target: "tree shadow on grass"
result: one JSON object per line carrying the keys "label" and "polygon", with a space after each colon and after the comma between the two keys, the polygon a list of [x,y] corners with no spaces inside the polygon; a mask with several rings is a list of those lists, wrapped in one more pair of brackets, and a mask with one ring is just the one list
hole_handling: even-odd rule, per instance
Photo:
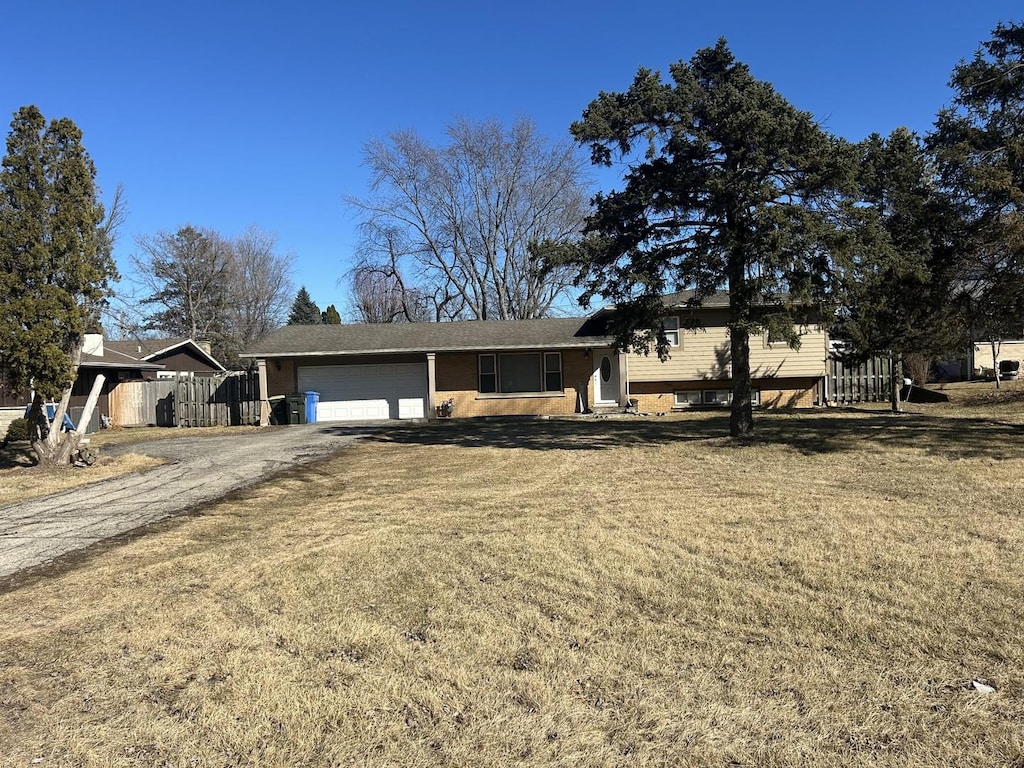
{"label": "tree shadow on grass", "polygon": [[0,444],[0,470],[31,467],[35,465],[34,458],[26,442],[20,443]]}
{"label": "tree shadow on grass", "polygon": [[951,459],[982,457],[997,459],[1024,457],[1024,426],[981,418],[954,417],[910,412],[898,414],[852,410],[759,412],[755,417],[755,436],[736,440],[728,438],[728,417],[725,413],[654,419],[464,419],[426,423],[396,423],[373,429],[324,425],[324,431],[340,434],[363,434],[366,440],[392,444],[427,445],[544,450],[604,450],[617,447],[682,444],[705,442],[717,449],[745,449],[760,446],[785,446],[806,455],[829,454],[858,450],[915,449]]}

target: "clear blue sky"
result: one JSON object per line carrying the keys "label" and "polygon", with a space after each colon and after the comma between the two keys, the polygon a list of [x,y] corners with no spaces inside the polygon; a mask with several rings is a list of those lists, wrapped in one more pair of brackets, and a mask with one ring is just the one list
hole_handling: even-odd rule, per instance
{"label": "clear blue sky", "polygon": [[6,133],[9,116],[22,105],[37,104],[48,118],[68,116],[82,129],[106,197],[121,182],[129,205],[116,256],[125,272],[136,235],[172,231],[187,223],[234,236],[252,224],[278,234],[281,249],[295,254],[295,284],[305,284],[321,308],[333,302],[344,312],[346,286],[340,283],[357,243],[356,222],[342,198],[368,192],[362,150],[366,141],[405,127],[437,140],[452,117],[512,119],[520,115],[532,117],[547,135],[562,138],[597,92],[626,89],[639,66],[660,70],[725,36],[734,54],[799,108],[810,111],[833,132],[854,140],[903,125],[923,133],[950,98],[947,82],[954,64],[971,55],[999,21],[1024,20],[1020,0],[845,2],[610,2],[606,0],[523,0],[517,3],[396,1],[358,4],[312,0],[283,3],[231,0],[122,1],[96,0],[10,0],[5,4],[0,87],[0,121]]}

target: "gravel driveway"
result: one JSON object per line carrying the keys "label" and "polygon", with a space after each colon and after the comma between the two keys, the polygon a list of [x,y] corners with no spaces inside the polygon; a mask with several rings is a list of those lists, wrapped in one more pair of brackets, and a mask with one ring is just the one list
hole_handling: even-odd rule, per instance
{"label": "gravel driveway", "polygon": [[141,473],[115,478],[63,493],[0,507],[0,578],[4,579],[26,568],[46,563],[60,556],[217,499],[234,490],[255,483],[283,469],[324,457],[372,431],[374,425],[361,425],[357,428],[318,424],[274,428],[225,437],[181,437],[107,448],[103,452],[109,455],[128,452],[171,459],[166,465]]}

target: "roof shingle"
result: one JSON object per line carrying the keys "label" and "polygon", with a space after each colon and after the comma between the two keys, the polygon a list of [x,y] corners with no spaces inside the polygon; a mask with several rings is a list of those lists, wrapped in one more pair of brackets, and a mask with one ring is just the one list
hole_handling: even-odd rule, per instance
{"label": "roof shingle", "polygon": [[467,321],[436,323],[311,325],[291,325],[274,332],[242,354],[243,358],[313,355],[352,355],[388,353],[495,350],[500,349],[551,349],[608,345],[612,342],[604,333],[603,324],[593,318],[573,317],[502,321]]}

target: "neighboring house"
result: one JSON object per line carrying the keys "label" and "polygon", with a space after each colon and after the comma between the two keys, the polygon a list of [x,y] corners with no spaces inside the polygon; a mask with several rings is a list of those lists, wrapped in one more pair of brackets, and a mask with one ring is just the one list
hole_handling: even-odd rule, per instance
{"label": "neighboring house", "polygon": [[973,378],[994,378],[993,361],[996,368],[1005,361],[1012,361],[1024,365],[1024,340],[1014,339],[1007,339],[995,342],[995,362],[993,359],[993,343],[985,341],[976,341],[971,344],[969,367]]}
{"label": "neighboring house", "polygon": [[[715,296],[700,310],[684,308],[684,293],[666,299],[680,310],[665,323],[672,345],[670,359],[617,352],[605,329],[610,310],[602,310],[589,317],[441,323],[288,326],[269,335],[241,357],[255,360],[260,370],[263,400],[293,392],[318,391],[317,421],[433,417],[439,404],[451,400],[453,416],[557,415],[626,407],[632,398],[641,411],[664,412],[701,405],[722,405],[728,403],[731,371],[727,328],[728,305]],[[827,335],[817,327],[804,328],[799,352],[764,336],[751,338],[751,358],[756,402],[765,406],[811,407],[825,375]],[[679,329],[682,316],[695,310],[706,330],[688,331]]]}
{"label": "neighboring house", "polygon": [[119,342],[106,342],[101,334],[85,334],[81,363],[69,405],[69,415],[81,432],[84,425],[78,425],[78,421],[98,374],[104,374],[104,382],[90,424],[85,426],[85,431],[91,432],[97,430],[102,418],[110,416],[110,394],[122,382],[156,378],[164,367],[159,363],[145,360],[140,357],[118,349]]}
{"label": "neighboring house", "polygon": [[[101,334],[85,334],[82,358],[69,405],[69,414],[73,422],[81,429],[92,432],[99,428],[102,418],[111,416],[111,395],[123,382],[169,378],[184,374],[206,377],[224,372],[224,368],[211,354],[208,344],[184,338],[106,341]],[[23,414],[25,405],[30,401],[30,392],[16,397],[6,396],[0,397],[0,434],[5,434],[9,421]],[[96,378],[101,372],[105,378],[94,413],[89,425],[78,425],[78,421]]]}

